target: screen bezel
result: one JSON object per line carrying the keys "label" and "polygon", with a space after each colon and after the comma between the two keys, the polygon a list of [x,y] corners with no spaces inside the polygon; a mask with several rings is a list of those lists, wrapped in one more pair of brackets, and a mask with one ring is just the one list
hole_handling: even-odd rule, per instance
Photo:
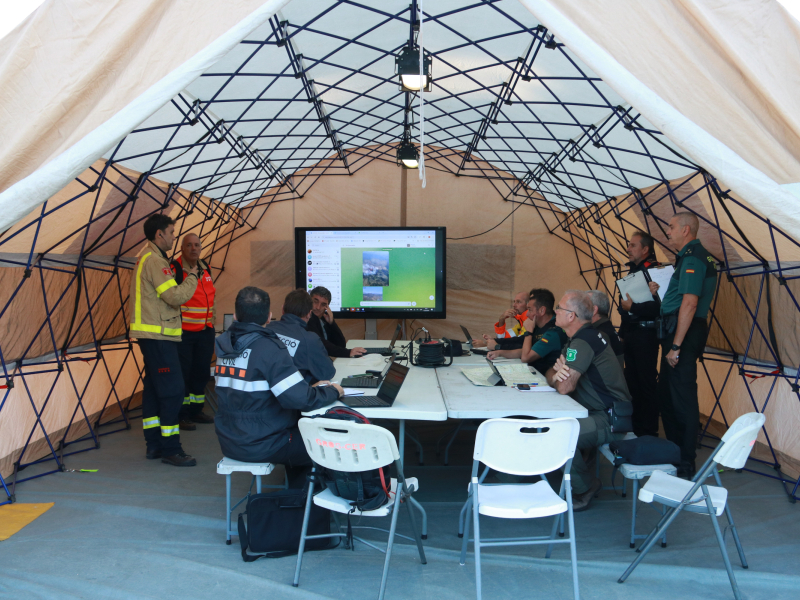
{"label": "screen bezel", "polygon": [[337,311],[332,311],[335,318],[348,319],[446,319],[446,255],[446,227],[425,226],[421,227],[295,227],[295,288],[306,289],[306,232],[325,231],[398,231],[406,232],[413,231],[435,231],[436,239],[435,246],[437,253],[441,252],[441,282],[437,273],[436,293],[437,297],[441,296],[442,300],[441,310],[430,311],[409,309],[403,310],[394,310],[368,309],[363,312]]}

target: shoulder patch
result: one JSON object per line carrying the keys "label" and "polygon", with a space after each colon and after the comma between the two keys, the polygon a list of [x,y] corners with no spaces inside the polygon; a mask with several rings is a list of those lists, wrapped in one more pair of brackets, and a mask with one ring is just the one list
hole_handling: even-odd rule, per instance
{"label": "shoulder patch", "polygon": [[163,269],[162,267],[162,272],[167,276],[172,276],[175,274],[168,267],[164,267]]}
{"label": "shoulder patch", "polygon": [[569,348],[566,352],[566,358],[567,362],[571,362],[575,360],[577,356],[577,350],[573,348]]}
{"label": "shoulder patch", "polygon": [[685,272],[688,273],[692,274],[696,272],[695,271],[694,269],[686,269]]}
{"label": "shoulder patch", "polygon": [[294,357],[300,343],[300,341],[294,338],[280,334],[276,333],[277,336],[284,344],[292,357]]}

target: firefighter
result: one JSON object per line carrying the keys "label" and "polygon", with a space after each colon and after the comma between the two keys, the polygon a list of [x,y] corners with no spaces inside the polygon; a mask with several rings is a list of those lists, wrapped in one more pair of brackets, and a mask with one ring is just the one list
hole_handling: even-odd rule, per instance
{"label": "firefighter", "polygon": [[178,284],[184,281],[184,265],[196,267],[198,271],[198,284],[193,296],[181,306],[182,336],[178,351],[184,382],[184,395],[179,424],[181,430],[196,430],[196,423],[209,424],[214,422],[213,417],[206,415],[203,411],[205,399],[205,388],[210,376],[210,365],[214,350],[215,332],[215,290],[210,267],[199,257],[203,247],[200,238],[194,233],[184,235],[181,246],[181,255],[172,261],[170,266]]}
{"label": "firefighter", "polygon": [[130,337],[137,339],[144,362],[142,409],[144,434],[147,447],[146,458],[151,459],[161,458],[162,462],[176,466],[196,466],[196,460],[182,450],[179,432],[179,415],[183,401],[183,380],[177,349],[181,340],[180,306],[193,296],[198,283],[197,266],[184,268],[185,279],[180,285],[175,281],[166,253],[172,248],[174,241],[174,221],[164,214],[153,214],[144,222],[144,231],[148,243],[134,270],[131,282],[129,308]]}

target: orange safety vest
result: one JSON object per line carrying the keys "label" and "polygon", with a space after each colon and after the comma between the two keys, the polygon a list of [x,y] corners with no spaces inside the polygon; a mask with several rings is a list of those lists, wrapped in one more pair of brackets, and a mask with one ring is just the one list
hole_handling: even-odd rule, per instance
{"label": "orange safety vest", "polygon": [[[201,331],[207,327],[214,327],[214,303],[216,290],[210,274],[210,269],[203,261],[199,261],[199,265],[203,270],[193,296],[181,306],[182,330],[187,331]],[[177,272],[176,265],[183,269],[181,255],[171,263],[172,272]]]}

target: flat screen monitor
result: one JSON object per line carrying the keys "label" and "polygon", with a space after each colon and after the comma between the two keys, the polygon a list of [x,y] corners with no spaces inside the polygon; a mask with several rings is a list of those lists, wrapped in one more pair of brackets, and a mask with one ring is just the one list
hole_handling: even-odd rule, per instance
{"label": "flat screen monitor", "polygon": [[336,318],[411,318],[444,319],[446,315],[445,281],[446,277],[445,253],[446,227],[404,227],[400,228],[295,228],[295,261],[296,287],[311,290],[319,285],[328,288],[332,297],[330,306]]}

